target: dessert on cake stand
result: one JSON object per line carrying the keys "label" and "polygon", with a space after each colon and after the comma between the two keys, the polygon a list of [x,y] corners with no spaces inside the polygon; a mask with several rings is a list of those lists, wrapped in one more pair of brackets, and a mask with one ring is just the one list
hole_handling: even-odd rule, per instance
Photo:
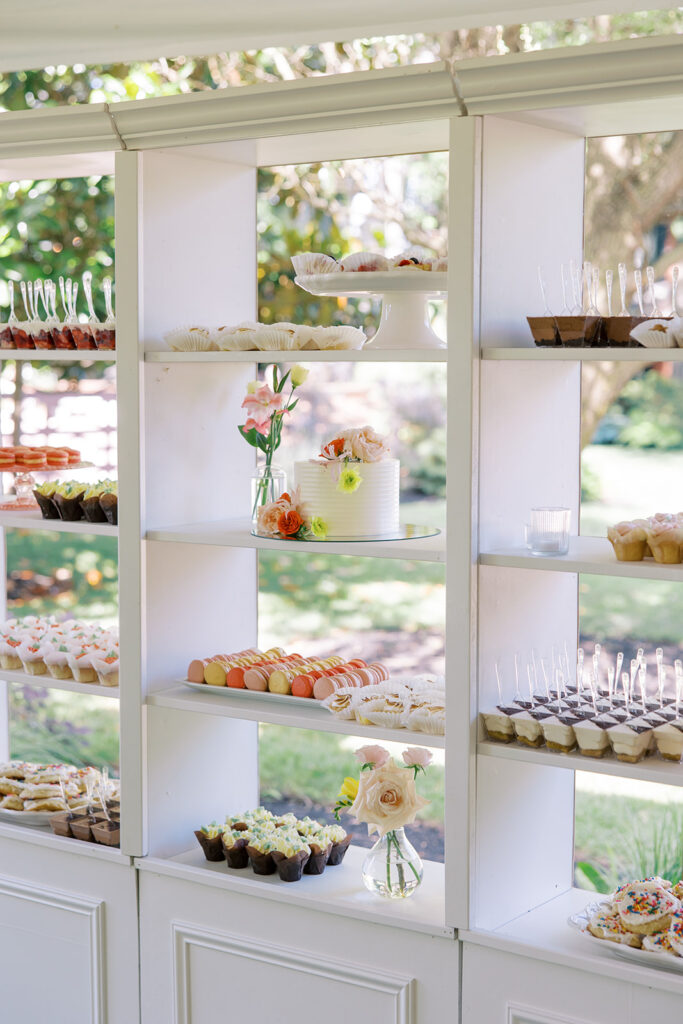
{"label": "dessert on cake stand", "polygon": [[447,344],[432,330],[427,300],[446,297],[447,291],[447,272],[399,269],[386,271],[348,272],[295,276],[295,283],[312,295],[338,297],[356,297],[376,295],[383,297],[380,324],[376,334],[363,349],[445,349]]}

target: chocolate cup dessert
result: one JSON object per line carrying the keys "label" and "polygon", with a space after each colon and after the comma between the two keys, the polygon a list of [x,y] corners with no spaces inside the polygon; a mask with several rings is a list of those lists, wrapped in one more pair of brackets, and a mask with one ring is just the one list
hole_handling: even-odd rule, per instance
{"label": "chocolate cup dessert", "polygon": [[104,820],[104,816],[93,814],[89,815],[74,815],[70,823],[71,834],[76,839],[81,841],[92,842],[96,841],[92,833],[92,827]]}
{"label": "chocolate cup dessert", "polygon": [[73,812],[69,811],[60,811],[51,815],[49,819],[49,823],[52,830],[55,834],[67,837],[72,837],[71,824],[74,818]]}
{"label": "chocolate cup dessert", "polygon": [[89,326],[78,324],[72,324],[70,328],[71,336],[77,349],[86,350],[93,350],[97,348]]}
{"label": "chocolate cup dessert", "polygon": [[119,846],[120,842],[120,822],[110,820],[106,820],[93,825],[91,831],[93,836],[98,843],[109,846]]}
{"label": "chocolate cup dessert", "polygon": [[204,852],[207,861],[216,862],[221,861],[225,859],[222,843],[222,834],[210,839],[206,834],[200,830],[196,830],[194,833],[198,841]]}
{"label": "chocolate cup dessert", "polygon": [[311,854],[305,865],[303,870],[305,874],[317,875],[322,874],[328,861],[332,846],[330,843],[324,850],[316,843],[309,843]]}
{"label": "chocolate cup dessert", "polygon": [[60,519],[59,511],[52,498],[42,494],[36,490],[33,490],[33,494],[39,506],[44,519]]}
{"label": "chocolate cup dessert", "polygon": [[110,351],[115,349],[115,344],[116,334],[115,329],[110,328],[97,324],[92,326],[97,349]]}
{"label": "chocolate cup dessert", "polygon": [[53,498],[54,503],[58,510],[60,518],[64,521],[81,521],[83,517],[81,506],[81,501],[84,491],[78,495],[68,498],[63,495],[55,494]]}
{"label": "chocolate cup dessert", "polygon": [[337,866],[341,864],[350,844],[353,835],[350,833],[340,842],[333,843],[330,852],[327,862],[327,866]]}
{"label": "chocolate cup dessert", "polygon": [[650,318],[643,316],[611,316],[603,319],[601,333],[603,344],[633,348],[645,348],[630,336],[631,331],[641,323]]}
{"label": "chocolate cup dessert", "polygon": [[260,875],[267,875],[274,874],[277,869],[276,864],[271,853],[263,853],[248,845],[246,849],[247,851],[249,862],[255,874]]}
{"label": "chocolate cup dessert", "polygon": [[116,494],[102,494],[99,500],[101,508],[105,515],[107,521],[112,525],[118,525],[118,499]]}
{"label": "chocolate cup dessert", "polygon": [[100,504],[100,496],[98,495],[81,500],[80,504],[85,520],[94,523],[102,523],[107,522],[107,518]]}
{"label": "chocolate cup dessert", "polygon": [[12,330],[9,324],[0,325],[0,349],[10,349],[14,348],[14,344],[12,334]]}
{"label": "chocolate cup dessert", "polygon": [[297,852],[294,856],[288,858],[282,853],[277,851],[272,854],[273,860],[275,861],[279,878],[284,882],[295,882],[300,880],[304,869],[309,858],[309,854],[302,850]]}
{"label": "chocolate cup dessert", "polygon": [[52,336],[55,349],[63,349],[74,350],[76,346],[73,340],[69,327],[65,325],[52,328]]}
{"label": "chocolate cup dessert", "polygon": [[36,349],[33,340],[27,328],[26,321],[23,326],[22,324],[13,325],[11,329],[14,346],[18,349]]}
{"label": "chocolate cup dessert", "polygon": [[558,338],[556,332],[555,318],[551,316],[545,316],[541,317],[527,317],[527,321],[531,330],[534,340],[537,346],[555,346],[559,344]]}
{"label": "chocolate cup dessert", "polygon": [[235,869],[242,869],[247,867],[249,863],[249,857],[247,851],[248,840],[244,839],[239,839],[229,848],[223,844],[223,850],[228,867]]}
{"label": "chocolate cup dessert", "polygon": [[45,349],[54,350],[55,346],[52,337],[51,330],[44,326],[40,326],[34,333],[33,336],[34,344],[36,349],[47,350]]}

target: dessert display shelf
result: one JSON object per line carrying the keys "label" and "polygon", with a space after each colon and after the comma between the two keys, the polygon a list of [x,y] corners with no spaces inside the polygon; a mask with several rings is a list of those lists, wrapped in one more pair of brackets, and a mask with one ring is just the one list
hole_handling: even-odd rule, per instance
{"label": "dessert display shelf", "polygon": [[93,523],[83,520],[71,522],[59,519],[45,519],[37,509],[28,509],[23,510],[19,509],[15,511],[0,511],[0,528],[9,528],[53,531],[58,532],[112,536],[117,536],[119,527],[106,523]]}
{"label": "dessert display shelf", "polygon": [[313,910],[335,914],[371,923],[391,925],[436,936],[454,937],[454,930],[445,924],[443,900],[444,865],[431,861],[424,861],[424,872],[418,899],[398,900],[379,900],[359,885],[361,866],[368,850],[351,844],[342,864],[317,876],[304,876],[294,885],[282,884],[276,875],[256,876],[243,870],[229,869],[224,862],[208,862],[198,846],[170,858],[147,857],[134,861],[140,870],[169,876],[227,891],[272,900]]}
{"label": "dessert display shelf", "polygon": [[13,840],[44,848],[50,851],[56,851],[121,864],[128,865],[132,864],[132,857],[122,853],[118,848],[88,842],[77,842],[70,838],[57,835],[50,829],[49,824],[44,824],[32,827],[25,824],[20,824],[16,818],[11,821],[0,820],[0,839]]}
{"label": "dessert display shelf", "polygon": [[653,363],[658,362],[683,362],[683,349],[661,348],[630,348],[613,346],[601,348],[574,348],[570,347],[554,348],[508,347],[484,347],[481,351],[481,359],[491,361],[551,361],[555,362],[584,361]]}
{"label": "dessert display shelf", "polygon": [[544,748],[530,748],[518,743],[505,744],[482,739],[477,746],[478,756],[496,758],[551,768],[562,768],[573,771],[581,771],[633,779],[666,785],[683,786],[683,764],[665,760],[659,754],[653,754],[636,763],[623,762],[612,756],[600,758],[589,757],[582,755],[576,751],[568,753],[557,753]]}
{"label": "dessert display shelf", "polygon": [[[311,551],[311,542],[294,540],[283,541],[256,536],[251,533],[251,519],[223,520],[151,529],[146,532],[146,540],[232,547],[242,547],[272,550]],[[435,562],[445,562],[445,535],[441,533],[426,538],[397,541],[335,541],[325,542],[326,553]]]}
{"label": "dessert display shelf", "polygon": [[58,679],[53,677],[48,673],[36,675],[21,671],[0,669],[0,680],[26,686],[60,690],[118,699],[121,693],[118,686],[103,686],[98,683],[81,683],[73,679]]}
{"label": "dessert display shelf", "polygon": [[569,550],[567,555],[534,556],[522,547],[497,551],[481,552],[479,559],[480,564],[485,565],[544,571],[551,571],[683,582],[683,564],[670,565],[657,563],[652,558],[637,562],[618,562],[615,556],[613,548],[608,540],[594,537],[580,536],[570,538]]}
{"label": "dessert display shelf", "polygon": [[445,297],[447,290],[447,272],[408,270],[372,271],[354,274],[337,272],[326,274],[296,276],[295,281],[302,289],[316,296],[349,297],[382,295],[382,306],[379,329],[363,350],[445,349],[446,343],[439,338],[431,327],[427,303],[429,298]]}
{"label": "dessert display shelf", "polygon": [[145,353],[145,362],[168,364],[177,363],[292,363],[297,362],[301,364],[315,363],[358,362],[423,362],[427,363],[446,362],[448,354],[446,349],[421,349],[395,348],[377,349],[370,346],[361,350],[297,351],[281,351],[271,350],[262,352],[250,351],[162,351],[150,350]]}
{"label": "dessert display shelf", "polygon": [[191,688],[185,683],[151,693],[146,700],[147,705],[222,716],[229,718],[277,724],[293,728],[306,729],[367,738],[377,738],[441,749],[445,748],[445,737],[404,729],[389,729],[378,726],[365,726],[357,722],[338,719],[317,701],[305,698],[295,698],[251,691],[236,690],[199,684]]}

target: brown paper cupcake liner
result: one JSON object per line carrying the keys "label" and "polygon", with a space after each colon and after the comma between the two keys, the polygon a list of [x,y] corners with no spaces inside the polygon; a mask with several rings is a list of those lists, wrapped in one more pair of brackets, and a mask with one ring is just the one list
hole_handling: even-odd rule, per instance
{"label": "brown paper cupcake liner", "polygon": [[223,850],[228,867],[235,869],[243,869],[247,867],[249,863],[249,857],[247,851],[248,840],[239,839],[231,847],[227,847],[223,843]]}
{"label": "brown paper cupcake liner", "polygon": [[348,849],[353,835],[350,833],[340,842],[333,843],[330,852],[327,862],[327,866],[337,866],[341,864]]}
{"label": "brown paper cupcake liner", "polygon": [[43,519],[51,519],[55,520],[60,518],[59,511],[52,498],[40,493],[36,490],[33,491],[34,496],[40,508]]}
{"label": "brown paper cupcake liner", "polygon": [[80,500],[80,504],[83,515],[86,521],[94,523],[102,523],[107,522],[107,517],[100,504],[100,496],[97,495],[92,497]]}
{"label": "brown paper cupcake liner", "polygon": [[319,845],[315,843],[310,844],[311,854],[304,868],[304,873],[314,875],[322,874],[328,861],[329,856],[333,845],[329,844],[325,849],[321,849]]}
{"label": "brown paper cupcake liner", "polygon": [[310,855],[303,850],[288,858],[282,853],[277,851],[272,854],[273,859],[276,864],[279,877],[283,882],[295,882],[300,880]]}
{"label": "brown paper cupcake liner", "polygon": [[109,494],[104,494],[99,499],[101,508],[105,515],[107,521],[112,525],[118,525],[118,502],[117,495]]}
{"label": "brown paper cupcake liner", "polygon": [[277,869],[272,853],[263,853],[248,845],[246,849],[251,866],[255,874],[262,875],[269,875],[275,873]]}
{"label": "brown paper cupcake liner", "polygon": [[83,517],[81,506],[81,500],[83,492],[79,495],[67,498],[59,494],[55,494],[53,501],[59,512],[60,518],[64,521],[81,521]]}
{"label": "brown paper cupcake liner", "polygon": [[224,853],[222,843],[222,834],[210,839],[206,834],[200,830],[196,830],[194,833],[205,855],[207,861],[215,862],[224,860]]}

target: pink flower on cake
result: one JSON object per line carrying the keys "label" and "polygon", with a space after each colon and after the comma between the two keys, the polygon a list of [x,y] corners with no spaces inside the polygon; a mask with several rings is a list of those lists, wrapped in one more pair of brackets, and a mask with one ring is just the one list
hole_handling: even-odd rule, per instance
{"label": "pink flower on cake", "polygon": [[345,442],[344,449],[346,455],[364,462],[377,462],[389,454],[390,450],[386,445],[382,437],[369,426],[365,426],[361,428],[352,429],[342,432],[340,436]]}
{"label": "pink flower on cake", "polygon": [[366,745],[355,751],[355,755],[361,764],[371,764],[376,767],[380,767],[385,764],[389,757],[388,751],[380,745]]}
{"label": "pink flower on cake", "polygon": [[432,753],[425,748],[413,747],[403,750],[402,757],[407,767],[424,769],[432,762]]}
{"label": "pink flower on cake", "polygon": [[391,762],[366,772],[361,772],[358,794],[350,810],[358,822],[366,822],[370,833],[377,831],[381,836],[414,821],[417,812],[429,802],[417,795],[414,780],[410,773]]}

